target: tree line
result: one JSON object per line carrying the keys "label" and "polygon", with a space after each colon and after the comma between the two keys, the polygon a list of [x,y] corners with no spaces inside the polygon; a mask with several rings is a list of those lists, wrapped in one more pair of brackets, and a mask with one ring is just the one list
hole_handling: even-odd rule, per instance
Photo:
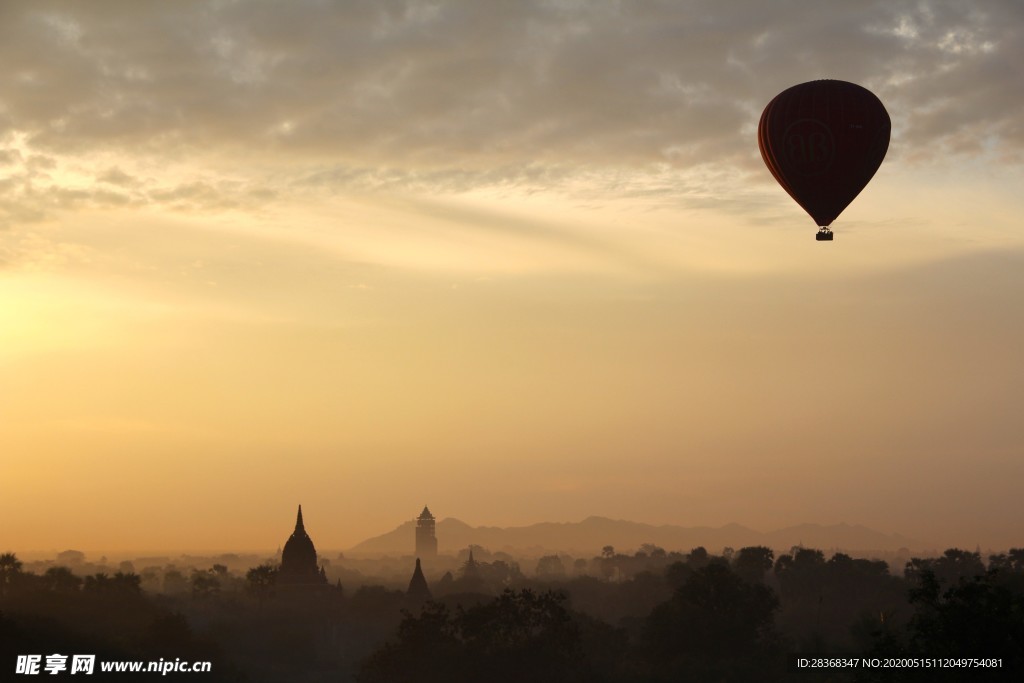
{"label": "tree line", "polygon": [[[40,574],[25,571],[14,553],[0,554],[0,649],[7,667],[15,655],[91,648],[115,658],[187,657],[218,662],[208,680],[241,681],[307,680],[370,683],[550,680],[637,683],[680,681],[786,681],[1017,680],[1024,657],[1024,548],[982,559],[980,553],[951,548],[938,557],[911,559],[896,576],[885,562],[797,547],[776,557],[770,548],[750,547],[714,555],[701,548],[673,554],[652,546],[626,556],[609,547],[586,563],[540,558],[536,574],[527,577],[506,560],[468,562],[430,587],[431,596],[411,596],[404,590],[368,584],[350,592],[335,584],[306,594],[276,584],[277,569],[271,562],[251,568],[242,576],[217,565],[192,571],[185,590],[165,595],[146,592],[133,572],[74,574],[68,567],[50,567]],[[802,653],[883,657],[1001,657],[1003,669],[966,675],[961,670],[876,672],[859,670],[820,672],[794,671],[789,659]]]}

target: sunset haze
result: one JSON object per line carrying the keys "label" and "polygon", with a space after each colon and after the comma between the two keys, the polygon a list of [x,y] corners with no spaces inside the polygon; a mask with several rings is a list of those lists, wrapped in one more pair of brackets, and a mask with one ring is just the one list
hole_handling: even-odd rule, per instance
{"label": "sunset haze", "polygon": [[[299,503],[318,549],[346,549],[413,519],[422,508],[475,525],[511,526],[602,517],[685,526],[738,524],[763,532],[803,523],[863,525],[939,547],[1022,547],[1024,283],[1024,4],[1014,0],[881,2],[366,2],[4,2],[0,20],[0,551],[274,549],[288,537]],[[835,242],[816,243],[814,223],[777,184],[757,152],[756,125],[765,103],[793,84],[826,78],[856,82],[878,95],[893,122],[889,153],[872,181],[834,223]]]}

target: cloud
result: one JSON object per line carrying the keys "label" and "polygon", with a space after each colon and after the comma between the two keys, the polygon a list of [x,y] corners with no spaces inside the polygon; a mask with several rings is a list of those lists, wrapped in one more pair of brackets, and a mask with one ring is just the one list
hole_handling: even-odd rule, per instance
{"label": "cloud", "polygon": [[0,166],[10,165],[20,161],[22,157],[19,151],[15,149],[4,149],[0,151]]}
{"label": "cloud", "polygon": [[1024,63],[1024,46],[1015,36],[1024,25],[1021,4],[1007,0],[964,4],[934,0],[855,3],[755,0],[621,3],[540,0],[506,3],[397,1],[289,2],[65,3],[5,2],[0,14],[0,208],[0,229],[47,220],[69,211],[138,208],[204,213],[329,204],[335,195],[376,195],[378,199],[448,196],[482,189],[494,196],[553,195],[564,206],[598,207],[621,199],[644,208],[731,213],[751,224],[791,223],[793,214],[777,210],[784,198],[764,168],[753,139],[760,110],[776,93],[797,82],[828,77],[860,82],[877,92],[893,116],[894,136],[887,164],[954,165],[965,159],[1018,165],[1024,156],[1018,64]]}
{"label": "cloud", "polygon": [[4,3],[0,25],[0,227],[48,219],[65,210],[152,206],[177,211],[254,210],[280,200],[298,205],[338,193],[392,195],[455,194],[481,188],[525,193],[554,192],[590,204],[609,198],[643,198],[649,205],[732,212],[766,223],[777,192],[757,153],[753,135],[762,108],[776,93],[797,82],[828,77],[860,82],[877,92],[894,118],[894,136],[888,163],[951,164],[964,157],[1018,165],[1024,156],[1019,70],[1024,48],[1016,36],[1024,25],[1024,9],[1012,0],[965,4],[936,0],[854,3],[755,0],[621,3],[538,0],[498,4],[385,0],[326,3],[310,0],[287,2],[67,3],[42,1]]}
{"label": "cloud", "polygon": [[0,160],[6,159],[5,174],[0,174],[0,228],[51,219],[62,211],[89,209],[103,210],[130,207],[156,207],[177,211],[198,211],[255,210],[275,198],[276,191],[264,183],[265,179],[250,179],[209,170],[168,166],[156,169],[156,176],[140,173],[129,173],[116,166],[98,173],[84,160],[71,155],[25,154],[13,147]]}
{"label": "cloud", "polygon": [[28,132],[33,147],[54,152],[112,148],[184,154],[220,151],[279,164],[334,160],[338,165],[479,171],[542,164],[634,166],[655,162],[682,166],[750,161],[751,129],[765,101],[792,83],[826,76],[856,80],[876,89],[892,110],[907,154],[978,153],[993,140],[1016,155],[1024,145],[1024,135],[1016,121],[1021,102],[1018,73],[1024,50],[1014,37],[1024,23],[1019,3],[891,2],[858,3],[718,1],[621,3],[611,2],[367,2],[323,2],[21,3],[7,6],[0,30],[0,92],[8,126]]}
{"label": "cloud", "polygon": [[106,171],[96,176],[96,181],[122,187],[135,187],[140,183],[139,179],[125,172],[117,167],[111,167]]}

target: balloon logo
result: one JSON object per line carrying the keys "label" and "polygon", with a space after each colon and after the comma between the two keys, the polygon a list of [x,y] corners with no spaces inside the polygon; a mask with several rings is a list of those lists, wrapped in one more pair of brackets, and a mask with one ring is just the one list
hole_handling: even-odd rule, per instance
{"label": "balloon logo", "polygon": [[777,95],[764,109],[758,126],[758,144],[765,164],[784,190],[807,212],[820,228],[815,239],[832,241],[831,224],[864,188],[876,172],[885,156],[890,139],[891,123],[885,108],[875,95],[859,85],[838,80],[818,80],[794,86]]}
{"label": "balloon logo", "polygon": [[828,170],[834,157],[834,139],[826,124],[812,119],[802,119],[791,124],[786,130],[783,140],[790,165],[800,175],[819,175]]}

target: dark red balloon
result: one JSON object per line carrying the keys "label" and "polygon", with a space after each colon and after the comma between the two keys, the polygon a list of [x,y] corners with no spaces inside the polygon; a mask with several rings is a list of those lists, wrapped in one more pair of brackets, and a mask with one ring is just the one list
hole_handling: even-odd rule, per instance
{"label": "dark red balloon", "polygon": [[818,226],[829,226],[863,189],[877,171],[888,149],[891,127],[890,117],[879,99],[867,89],[852,83],[835,80],[818,80],[794,86],[777,95],[763,111],[758,128],[758,143],[764,161],[778,182],[814,220]]}

